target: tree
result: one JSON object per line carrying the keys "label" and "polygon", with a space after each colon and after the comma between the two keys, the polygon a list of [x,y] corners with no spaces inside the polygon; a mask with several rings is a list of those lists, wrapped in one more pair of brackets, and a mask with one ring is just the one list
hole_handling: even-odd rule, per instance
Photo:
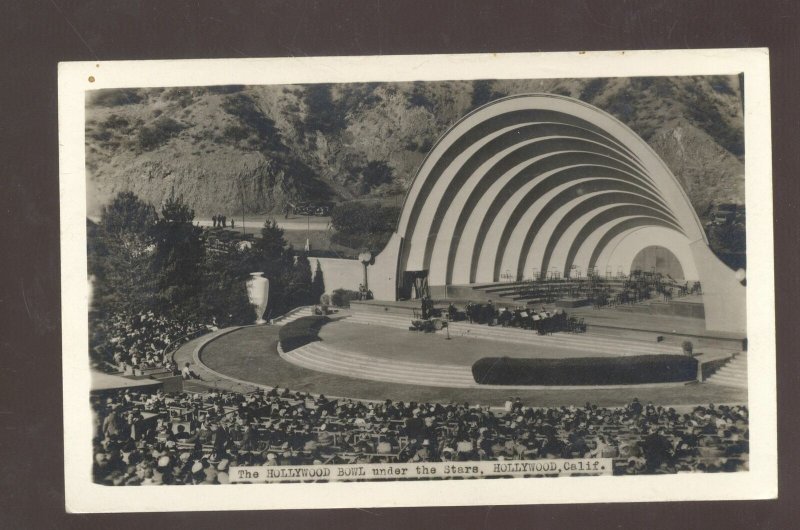
{"label": "tree", "polygon": [[94,277],[93,309],[102,313],[127,311],[132,312],[146,311],[151,308],[156,286],[151,270],[153,243],[152,230],[159,218],[153,206],[141,200],[133,192],[121,192],[102,211],[98,225],[89,224],[87,243],[89,273]]}
{"label": "tree", "polygon": [[311,287],[311,299],[312,303],[318,303],[321,297],[325,292],[325,287],[323,273],[319,260],[317,260],[316,267]]}
{"label": "tree", "polygon": [[391,183],[393,179],[393,169],[384,161],[378,161],[374,160],[369,162],[362,170],[362,174],[364,178],[364,183],[370,188],[376,187],[387,183]]}
{"label": "tree", "polygon": [[495,91],[493,88],[495,83],[491,80],[474,80],[472,83],[472,92],[471,107],[476,108],[484,105],[490,102],[507,96],[507,93]]}
{"label": "tree", "polygon": [[202,291],[199,297],[198,310],[204,321],[210,322],[215,321],[218,326],[223,327],[248,323],[253,320],[253,308],[249,301],[245,287],[250,272],[254,272],[250,266],[250,250],[240,252],[220,253],[207,253],[203,269],[203,282]]}
{"label": "tree", "polygon": [[312,282],[312,276],[310,264],[308,258],[305,253],[301,253],[296,258],[287,288],[286,297],[287,303],[291,306],[300,306],[312,304],[311,292]]}
{"label": "tree", "polygon": [[265,277],[270,281],[270,290],[269,305],[267,309],[267,314],[278,315],[283,313],[292,307],[292,301],[288,295],[287,287],[292,281],[291,275],[293,268],[292,247],[288,245],[283,235],[284,231],[280,228],[274,220],[267,219],[261,231],[261,238],[254,241],[252,264],[255,269],[250,272],[263,272]]}
{"label": "tree", "polygon": [[310,131],[318,131],[324,134],[329,133],[334,133],[345,128],[347,124],[344,109],[333,101],[331,92],[331,88],[329,84],[315,84],[307,86],[304,96],[304,101],[307,107],[307,112],[305,120],[306,128]]}
{"label": "tree", "polygon": [[264,109],[255,102],[249,95],[238,93],[226,98],[222,106],[227,113],[237,118],[243,126],[230,126],[225,129],[225,136],[235,141],[251,137],[251,147],[262,150],[280,152],[286,149],[280,133],[273,120]]}
{"label": "tree", "polygon": [[377,251],[383,248],[390,237],[400,213],[400,209],[395,206],[382,206],[378,204],[367,204],[359,202],[352,201],[335,205],[331,215],[331,222],[336,231],[332,237],[333,241],[351,248],[355,248]]}
{"label": "tree", "polygon": [[195,315],[195,305],[203,283],[203,271],[202,267],[205,254],[205,248],[202,238],[202,228],[193,225],[194,211],[185,204],[182,198],[171,196],[165,203],[162,209],[162,216],[152,229],[155,248],[153,263],[153,274],[157,277],[158,287],[158,296],[157,307],[159,312],[179,317]]}
{"label": "tree", "polygon": [[492,86],[492,81],[488,80],[474,80],[472,83],[473,92],[472,93],[471,107],[476,108],[482,106],[489,102],[493,99]]}
{"label": "tree", "polygon": [[255,240],[253,247],[254,252],[256,256],[256,262],[260,269],[270,281],[277,281],[291,266],[291,256],[290,249],[284,237],[284,232],[273,219],[267,219],[261,230],[261,238]]}
{"label": "tree", "polygon": [[111,203],[103,208],[101,215],[100,225],[106,235],[123,240],[124,243],[140,243],[149,237],[149,231],[158,219],[155,208],[150,204],[138,198],[132,191],[119,192]]}

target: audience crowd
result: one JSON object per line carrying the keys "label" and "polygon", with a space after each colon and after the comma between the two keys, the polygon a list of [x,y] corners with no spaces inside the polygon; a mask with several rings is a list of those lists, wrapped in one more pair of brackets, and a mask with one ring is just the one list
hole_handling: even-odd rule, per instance
{"label": "audience crowd", "polygon": [[146,312],[134,314],[123,313],[108,316],[102,319],[92,320],[90,328],[91,332],[90,345],[93,353],[92,358],[96,368],[106,371],[126,372],[132,369],[163,368],[170,368],[177,374],[177,368],[172,360],[169,347],[181,339],[213,329],[213,327],[197,323],[172,319]]}
{"label": "audience crowd", "polygon": [[502,410],[456,403],[444,404],[388,401],[371,403],[273,389],[244,394],[211,390],[199,393],[183,392],[172,394],[131,391],[115,391],[91,397],[95,421],[93,477],[99,483],[110,485],[203,484],[229,483],[229,467],[356,463],[429,462],[601,457],[614,459],[614,474],[655,474],[700,471],[713,472],[746,470],[748,466],[748,411],[746,406],[698,406],[679,411],[635,400],[626,407],[605,408],[594,405],[539,408],[525,406],[520,399],[510,399]]}

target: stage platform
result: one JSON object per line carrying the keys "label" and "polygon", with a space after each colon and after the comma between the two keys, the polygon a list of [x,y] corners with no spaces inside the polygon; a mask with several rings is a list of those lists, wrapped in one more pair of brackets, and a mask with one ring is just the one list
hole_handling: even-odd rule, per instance
{"label": "stage platform", "polygon": [[[702,295],[694,295],[667,302],[652,300],[644,303],[595,309],[591,306],[585,307],[566,307],[555,304],[536,305],[550,311],[562,307],[571,316],[584,319],[591,333],[621,337],[645,342],[660,341],[679,345],[685,340],[691,340],[696,348],[720,349],[735,352],[746,350],[746,335],[734,333],[710,331],[705,329],[705,319],[695,316],[702,313]],[[368,300],[370,301],[352,301],[350,309],[354,314],[391,315],[398,315],[412,318],[421,316],[420,300],[394,301]],[[461,311],[470,300],[455,298],[434,299],[434,308],[445,309],[451,301]],[[507,306],[511,308],[519,306],[512,304],[506,304],[501,301],[494,305],[499,308]],[[688,308],[683,310],[663,309],[662,306],[679,306]]]}
{"label": "stage platform", "polygon": [[[330,366],[311,368],[287,360],[278,353],[278,326],[250,326],[205,336],[181,347],[175,355],[176,360],[181,362],[194,360],[196,369],[203,379],[192,383],[200,387],[235,390],[240,392],[277,387],[336,397],[381,401],[386,399],[425,402],[466,402],[499,407],[511,396],[519,396],[527,406],[582,405],[588,401],[602,406],[623,406],[635,398],[666,406],[689,406],[702,403],[747,403],[747,389],[710,382],[682,384],[633,385],[614,387],[494,387],[483,385],[467,387],[442,385],[434,379],[450,372],[453,365],[463,371],[467,359],[457,362],[453,361],[469,338],[447,340],[445,336],[436,334],[420,334],[378,326],[371,330],[368,325],[348,323],[349,318],[323,326],[323,340],[308,344],[312,348],[348,354],[343,358],[337,358],[344,373],[332,372]],[[403,373],[408,363],[419,365],[419,360],[439,370],[430,380],[418,379],[417,374]],[[361,372],[365,365],[371,369],[392,360],[390,381],[371,379]],[[350,339],[363,345],[350,351],[344,346]],[[446,354],[441,346],[447,342],[453,343],[454,349]],[[392,357],[395,351],[405,352],[406,358]],[[416,346],[418,358],[411,357],[412,345]],[[447,355],[440,364],[436,358],[437,354]],[[377,348],[381,343],[395,349]]]}
{"label": "stage platform", "polygon": [[681,342],[686,339],[692,341],[696,348],[710,347],[738,351],[746,350],[746,335],[742,334],[706,330],[704,319],[674,315],[627,311],[622,308],[610,308],[594,309],[590,308],[576,308],[569,313],[579,318],[583,318],[589,328],[595,333],[615,335],[624,334],[630,337],[639,337],[645,339],[661,336],[663,341]]}

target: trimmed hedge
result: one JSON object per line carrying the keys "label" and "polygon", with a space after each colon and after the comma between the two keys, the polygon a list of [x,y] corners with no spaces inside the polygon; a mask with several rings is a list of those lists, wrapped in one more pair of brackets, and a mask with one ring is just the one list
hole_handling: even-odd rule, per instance
{"label": "trimmed hedge", "polygon": [[472,365],[473,377],[478,384],[506,385],[540,385],[544,386],[589,385],[615,385],[678,382],[686,382],[696,380],[698,360],[682,355],[641,355],[626,357],[593,357],[550,359],[495,357],[480,359]]}
{"label": "trimmed hedge", "polygon": [[340,288],[333,291],[331,295],[331,301],[334,306],[344,308],[350,308],[350,301],[358,300],[361,294],[357,291],[349,290]]}
{"label": "trimmed hedge", "polygon": [[310,316],[303,317],[288,323],[282,327],[279,332],[279,340],[284,352],[288,352],[315,341],[319,340],[318,334],[321,327],[330,321],[329,317],[321,316]]}

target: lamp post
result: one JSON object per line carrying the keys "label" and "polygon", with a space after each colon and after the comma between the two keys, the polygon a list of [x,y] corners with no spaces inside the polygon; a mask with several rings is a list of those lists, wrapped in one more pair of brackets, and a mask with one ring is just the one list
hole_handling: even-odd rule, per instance
{"label": "lamp post", "polygon": [[363,266],[363,282],[365,294],[369,292],[368,279],[367,268],[369,264],[372,260],[372,255],[370,251],[365,251],[360,253],[358,257]]}
{"label": "lamp post", "polygon": [[241,178],[239,181],[240,194],[242,211],[242,223],[243,239],[246,239],[245,211],[244,192],[244,188]]}

